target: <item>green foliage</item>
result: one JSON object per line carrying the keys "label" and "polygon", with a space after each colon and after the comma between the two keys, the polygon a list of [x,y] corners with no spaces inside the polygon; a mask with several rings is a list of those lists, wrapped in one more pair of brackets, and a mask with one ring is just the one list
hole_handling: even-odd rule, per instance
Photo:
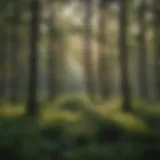
{"label": "green foliage", "polygon": [[[103,105],[93,106],[85,96],[68,96],[64,97],[60,97],[52,106],[51,103],[48,107],[40,109],[46,117],[50,117],[50,121],[43,119],[43,115],[40,115],[39,120],[21,117],[11,117],[11,112],[16,112],[18,116],[22,110],[23,107],[19,107],[12,109],[8,107],[0,109],[1,116],[4,112],[6,117],[0,120],[0,160],[12,159],[11,155],[20,160],[50,160],[54,159],[65,160],[89,160],[87,159],[98,160],[110,159],[117,160],[138,160],[147,159],[146,155],[148,155],[150,159],[159,160],[160,154],[160,139],[158,127],[158,121],[159,109],[158,104],[149,108],[147,102],[139,102],[137,101],[135,109],[134,114],[125,114],[121,112],[119,106],[120,106],[119,101],[115,99]],[[152,131],[150,132],[146,129],[140,129],[147,125]],[[43,126],[41,124],[43,120]],[[7,116],[8,112],[9,116]],[[11,157],[4,157],[9,156]]]}
{"label": "green foliage", "polygon": [[[3,160],[14,158],[10,156],[14,156],[15,159],[27,160],[37,159],[44,160],[56,159],[65,160],[79,160],[83,159],[86,160],[90,159],[94,160],[101,159],[99,160],[109,159],[118,160],[116,159],[124,160],[129,159],[133,160],[137,160],[146,159],[147,152],[150,159],[158,160],[159,156],[160,146],[160,138],[158,135],[133,133],[126,132],[114,122],[110,120],[107,120],[102,117],[95,117],[91,116],[92,123],[94,123],[96,131],[91,133],[88,136],[87,132],[84,134],[76,132],[77,133],[68,131],[67,125],[64,121],[60,120],[55,121],[53,125],[40,130],[39,125],[34,122],[34,120],[23,118],[17,118],[13,119],[1,120],[0,127],[1,130],[0,135],[0,158]],[[111,139],[111,137],[116,137],[115,134],[122,135],[117,139]],[[90,115],[88,115],[89,120]]]}
{"label": "green foliage", "polygon": [[67,97],[61,100],[60,104],[59,102],[59,107],[62,109],[67,109],[71,111],[80,111],[85,110],[85,111],[90,108],[90,109],[94,106],[89,102],[90,101],[82,97],[76,96],[73,96],[69,97],[67,99]]}
{"label": "green foliage", "polygon": [[13,118],[9,119],[4,119],[0,121],[0,159],[3,160],[10,159],[14,157],[15,158],[23,160],[39,160],[44,158],[42,157],[46,155],[44,154],[43,156],[43,152],[42,147],[40,143],[40,133],[38,127],[38,125],[36,124],[34,119],[18,118]]}

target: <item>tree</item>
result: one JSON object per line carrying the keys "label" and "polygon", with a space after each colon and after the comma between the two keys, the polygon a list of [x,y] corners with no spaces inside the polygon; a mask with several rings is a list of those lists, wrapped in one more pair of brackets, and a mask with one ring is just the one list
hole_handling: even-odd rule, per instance
{"label": "tree", "polygon": [[85,46],[84,51],[84,60],[85,70],[84,68],[85,74],[85,81],[87,93],[92,100],[96,97],[94,97],[95,91],[95,80],[93,68],[92,46],[92,41],[91,43],[92,37],[92,6],[92,0],[86,0],[84,4],[85,6],[85,17],[84,22],[85,26],[85,30],[84,35],[85,33],[84,42]]}
{"label": "tree", "polygon": [[155,52],[154,56],[155,72],[155,77],[154,75],[155,81],[155,87],[157,94],[158,95],[156,95],[159,100],[160,96],[160,74],[159,76],[160,72],[160,33],[159,29],[160,25],[160,20],[159,16],[160,12],[160,2],[158,0],[154,0],[153,3],[153,10],[154,20],[153,18],[154,24],[153,22],[154,26],[154,43],[155,47],[154,48]]}
{"label": "tree", "polygon": [[5,64],[6,62],[6,49],[7,45],[6,47],[7,39],[6,30],[4,26],[4,25],[6,25],[1,23],[2,26],[0,32],[0,63],[1,61],[0,65],[1,63],[0,68],[1,68],[0,71],[0,100],[2,100],[3,101],[5,97],[5,80],[6,74],[5,76],[6,72],[5,74],[6,70]]}
{"label": "tree", "polygon": [[99,8],[100,12],[99,30],[99,63],[98,68],[99,66],[99,81],[100,93],[102,97],[104,100],[109,97],[110,93],[111,93],[110,82],[110,63],[109,57],[110,55],[107,51],[107,38],[106,34],[107,24],[107,8],[108,2],[105,0],[100,0]]}
{"label": "tree", "polygon": [[10,51],[11,57],[11,69],[12,73],[11,82],[11,101],[14,105],[15,104],[18,102],[19,98],[19,86],[20,82],[19,79],[20,75],[19,73],[20,63],[20,58],[19,60],[20,54],[20,38],[19,29],[21,14],[20,5],[20,1],[18,0],[12,2],[12,16],[11,33],[11,42],[10,40],[11,46],[11,53]]}
{"label": "tree", "polygon": [[30,28],[31,26],[30,35],[30,46],[29,65],[29,82],[28,93],[27,110],[27,114],[33,116],[35,116],[37,112],[38,107],[37,104],[37,96],[36,92],[37,88],[37,69],[38,51],[38,47],[37,43],[38,44],[39,33],[40,17],[40,1],[38,0],[32,0],[30,6],[31,17],[31,21]]}
{"label": "tree", "polygon": [[144,99],[146,99],[148,95],[148,85],[147,68],[147,52],[146,48],[147,50],[146,41],[146,22],[145,20],[146,2],[145,0],[141,0],[140,6],[138,10],[139,27],[140,28],[139,35],[139,69],[138,67],[139,73],[139,87],[140,97]]}
{"label": "tree", "polygon": [[9,83],[9,75],[10,71],[9,67],[10,61],[9,63],[10,45],[9,47],[10,41],[10,33],[11,19],[12,19],[10,15],[11,15],[11,9],[10,5],[6,5],[11,1],[6,0],[8,1],[4,2],[6,1],[0,2],[0,5],[4,6],[1,8],[0,9],[0,13],[1,17],[0,22],[1,27],[0,28],[0,48],[1,54],[0,52],[1,60],[1,73],[0,71],[1,76],[0,80],[1,80],[0,84],[1,92],[1,99],[4,100],[8,99]]}
{"label": "tree", "polygon": [[120,33],[119,37],[120,49],[120,63],[121,77],[121,81],[122,99],[123,99],[122,103],[122,107],[123,111],[127,112],[131,110],[131,93],[129,83],[128,66],[128,59],[127,42],[127,12],[126,14],[127,6],[127,0],[120,0],[120,4],[119,2],[120,8],[119,18],[120,24]]}
{"label": "tree", "polygon": [[59,95],[62,88],[62,73],[64,68],[65,60],[64,47],[64,43],[63,39],[65,35],[65,33],[63,29],[63,26],[59,25],[58,25],[56,17],[57,15],[57,5],[60,5],[61,8],[67,1],[64,1],[62,4],[62,1],[55,1],[47,4],[50,5],[49,23],[48,24],[49,28],[48,33],[48,43],[49,41],[48,50],[48,81],[49,97],[49,101],[53,101]]}
{"label": "tree", "polygon": [[49,22],[49,30],[48,34],[49,38],[48,59],[48,65],[49,77],[48,81],[49,79],[49,87],[48,85],[49,91],[49,100],[52,101],[56,98],[57,94],[58,87],[57,70],[57,55],[58,55],[57,51],[56,30],[55,18],[55,14],[54,10],[55,11],[52,5],[53,4],[55,3],[52,3],[51,6]]}

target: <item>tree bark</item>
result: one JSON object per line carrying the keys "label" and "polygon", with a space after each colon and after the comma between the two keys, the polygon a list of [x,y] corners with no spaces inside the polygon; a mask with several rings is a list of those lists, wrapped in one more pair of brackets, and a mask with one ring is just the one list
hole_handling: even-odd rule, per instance
{"label": "tree bark", "polygon": [[110,96],[111,92],[110,73],[110,63],[109,56],[110,56],[108,52],[107,51],[107,37],[106,33],[107,27],[107,18],[106,20],[107,14],[107,7],[108,3],[107,0],[101,0],[100,3],[100,13],[99,30],[99,34],[100,32],[99,39],[99,62],[98,66],[99,72],[99,85],[101,97],[105,100]]}
{"label": "tree bark", "polygon": [[139,69],[138,67],[139,71],[139,92],[140,96],[142,99],[146,99],[148,96],[148,82],[147,65],[148,67],[147,62],[148,57],[147,59],[146,40],[146,28],[145,17],[146,5],[145,0],[142,0],[140,5],[138,13],[139,15],[138,14],[139,24],[139,30],[140,28],[139,35]]}
{"label": "tree bark", "polygon": [[27,115],[31,116],[35,116],[36,115],[38,110],[37,99],[37,75],[38,69],[37,65],[38,59],[38,42],[39,34],[40,16],[40,1],[38,0],[32,0],[31,3],[30,9],[31,15],[31,21],[30,28],[31,26],[30,35],[30,46],[29,65],[29,81],[28,94],[27,111]]}
{"label": "tree bark", "polygon": [[[48,65],[49,77],[48,81],[49,79],[49,101],[53,101],[56,98],[58,90],[58,86],[57,71],[57,41],[55,39],[54,32],[55,32],[53,24],[53,22],[50,23],[49,34],[49,43],[48,60]],[[50,20],[52,21],[54,19]]]}
{"label": "tree bark", "polygon": [[154,73],[155,85],[156,99],[159,100],[160,98],[160,29],[159,31],[160,27],[160,20],[159,16],[160,12],[160,6],[159,8],[160,2],[158,0],[154,0],[153,3],[153,14],[154,16],[153,20],[154,24],[153,22],[154,34],[154,61],[155,66],[154,69],[155,70]]}
{"label": "tree bark", "polygon": [[20,37],[19,33],[20,15],[20,9],[19,2],[18,0],[14,2],[13,3],[13,14],[11,30],[11,72],[12,70],[11,77],[11,103],[14,104],[18,103],[19,97],[19,84],[20,84],[19,80],[20,72],[19,74],[20,63],[19,59],[20,55]]}
{"label": "tree bark", "polygon": [[84,46],[84,67],[85,79],[86,89],[87,93],[91,100],[93,100],[95,95],[95,90],[96,85],[95,84],[95,80],[93,68],[92,45],[92,14],[92,0],[86,0],[85,3],[85,17],[84,21],[85,25]]}
{"label": "tree bark", "polygon": [[131,110],[131,94],[129,82],[128,59],[127,42],[127,15],[126,11],[127,7],[127,0],[120,0],[120,18],[119,16],[120,24],[120,33],[119,37],[120,49],[120,64],[121,78],[121,82],[122,100],[122,107],[123,111],[127,112]]}
{"label": "tree bark", "polygon": [[[5,65],[6,59],[6,50],[7,52],[6,47],[7,47],[6,44],[7,42],[6,31],[2,26],[0,33],[0,62],[1,65],[0,69],[1,67],[0,74],[0,100],[3,102],[5,98],[5,82],[6,72],[5,74],[6,69]],[[3,23],[2,25],[4,25]]]}

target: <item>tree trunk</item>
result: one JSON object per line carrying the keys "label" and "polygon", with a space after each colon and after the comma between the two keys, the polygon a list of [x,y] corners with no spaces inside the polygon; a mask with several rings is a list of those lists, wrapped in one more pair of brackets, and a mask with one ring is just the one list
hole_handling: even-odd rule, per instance
{"label": "tree trunk", "polygon": [[48,58],[48,62],[49,78],[49,101],[53,101],[56,98],[58,90],[57,68],[57,41],[55,40],[54,31],[55,33],[54,29],[53,22],[52,22],[49,27],[50,27],[49,32],[49,45]]}
{"label": "tree trunk", "polygon": [[38,0],[32,0],[31,3],[30,10],[31,8],[31,21],[30,28],[31,26],[30,35],[30,46],[29,65],[29,82],[28,95],[27,110],[27,114],[30,116],[34,116],[36,115],[38,110],[37,101],[37,96],[36,92],[37,88],[37,75],[38,67],[37,69],[38,53],[38,42],[39,34],[40,16],[40,1]]}
{"label": "tree trunk", "polygon": [[145,17],[146,5],[145,0],[142,0],[139,8],[138,15],[140,32],[139,35],[139,92],[140,96],[142,99],[146,99],[148,96],[148,81],[147,66],[148,68],[147,61],[147,53],[146,46],[147,48],[146,43],[146,30]]}
{"label": "tree trunk", "polygon": [[159,31],[160,27],[160,20],[159,16],[160,12],[160,6],[159,8],[160,3],[159,0],[154,0],[153,8],[154,20],[154,43],[155,47],[154,48],[155,52],[154,56],[155,72],[155,77],[154,75],[155,80],[155,84],[156,96],[159,101],[160,97],[160,29]]}
{"label": "tree trunk", "polygon": [[111,92],[110,83],[110,77],[109,62],[110,61],[109,58],[110,55],[109,54],[107,51],[107,35],[106,37],[107,24],[106,20],[107,14],[107,6],[108,2],[105,0],[101,0],[100,3],[100,14],[99,31],[100,35],[99,36],[99,62],[98,66],[99,74],[99,85],[100,93],[102,97],[104,100],[108,98],[109,97]]}
{"label": "tree trunk", "polygon": [[19,63],[20,51],[19,53],[20,45],[19,32],[20,16],[20,11],[19,2],[18,0],[14,2],[13,3],[13,14],[11,30],[11,62],[11,80],[11,103],[14,104],[18,103],[19,97],[19,78],[20,74],[18,70],[19,70],[20,64],[19,66],[20,61]]}
{"label": "tree trunk", "polygon": [[[5,76],[6,72],[4,71],[6,71],[5,67],[6,57],[6,50],[7,52],[6,47],[7,47],[6,44],[7,42],[6,31],[2,26],[0,33],[0,63],[1,61],[0,65],[1,63],[0,68],[1,68],[0,71],[0,100],[3,102],[5,98],[5,80],[6,74]],[[4,25],[3,23],[2,25]]]}
{"label": "tree trunk", "polygon": [[127,0],[120,0],[120,33],[119,39],[120,47],[120,63],[121,77],[122,101],[122,107],[123,111],[127,112],[131,110],[131,96],[129,82],[128,59],[127,42],[127,15],[126,11],[127,7]]}
{"label": "tree trunk", "polygon": [[58,94],[59,89],[58,74],[58,57],[60,56],[58,50],[58,40],[59,36],[57,31],[56,20],[56,16],[55,8],[52,6],[56,4],[54,2],[50,4],[51,6],[50,12],[49,25],[49,30],[48,34],[49,38],[48,55],[48,72],[49,70],[48,77],[48,81],[49,97],[49,101],[54,101],[56,98]]}
{"label": "tree trunk", "polygon": [[95,84],[95,80],[93,68],[93,64],[92,49],[92,41],[91,43],[92,37],[92,6],[92,0],[86,0],[85,5],[85,17],[84,21],[85,25],[85,35],[84,40],[85,44],[84,53],[84,66],[85,66],[84,70],[85,74],[85,78],[86,90],[89,97],[93,100],[95,95],[95,89],[96,85]]}

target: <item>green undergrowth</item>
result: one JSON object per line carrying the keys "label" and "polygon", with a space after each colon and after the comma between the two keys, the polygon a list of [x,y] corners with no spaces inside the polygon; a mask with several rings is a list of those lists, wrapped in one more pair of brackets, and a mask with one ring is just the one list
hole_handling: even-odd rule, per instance
{"label": "green undergrowth", "polygon": [[7,105],[0,108],[0,160],[12,159],[12,157],[17,157],[17,160],[50,160],[54,159],[65,160],[102,160],[106,159],[113,160],[124,160],[128,159],[133,160],[140,160],[147,159],[146,155],[148,155],[150,159],[159,160],[160,154],[160,141],[159,120],[160,110],[157,104],[152,104],[136,100],[133,105],[133,109],[132,113],[124,113],[121,108],[121,100],[118,98],[114,98],[105,103],[93,104],[84,96],[75,96],[59,97],[54,103],[50,103],[40,106],[39,116],[35,118],[24,117],[25,110],[22,105],[12,107]]}
{"label": "green undergrowth", "polygon": [[[39,111],[38,121],[41,126],[44,127],[52,125],[55,121],[60,120],[58,121],[63,121],[66,123],[76,123],[74,124],[86,123],[88,117],[103,117],[103,119],[108,119],[112,121],[114,121],[122,127],[128,130],[135,132],[146,132],[150,131],[152,127],[150,127],[149,122],[155,118],[155,119],[159,120],[158,118],[160,114],[160,109],[159,104],[151,104],[149,103],[136,100],[133,101],[133,112],[129,113],[124,113],[121,108],[121,102],[120,98],[114,98],[104,103],[95,104],[91,103],[85,95],[74,95],[70,96],[63,96],[58,98],[53,102],[55,103],[46,103],[40,106]],[[17,117],[25,115],[25,109],[24,105],[11,106],[8,104],[9,105],[5,105],[0,108],[0,117],[7,118]],[[88,125],[92,126],[92,124]]]}

